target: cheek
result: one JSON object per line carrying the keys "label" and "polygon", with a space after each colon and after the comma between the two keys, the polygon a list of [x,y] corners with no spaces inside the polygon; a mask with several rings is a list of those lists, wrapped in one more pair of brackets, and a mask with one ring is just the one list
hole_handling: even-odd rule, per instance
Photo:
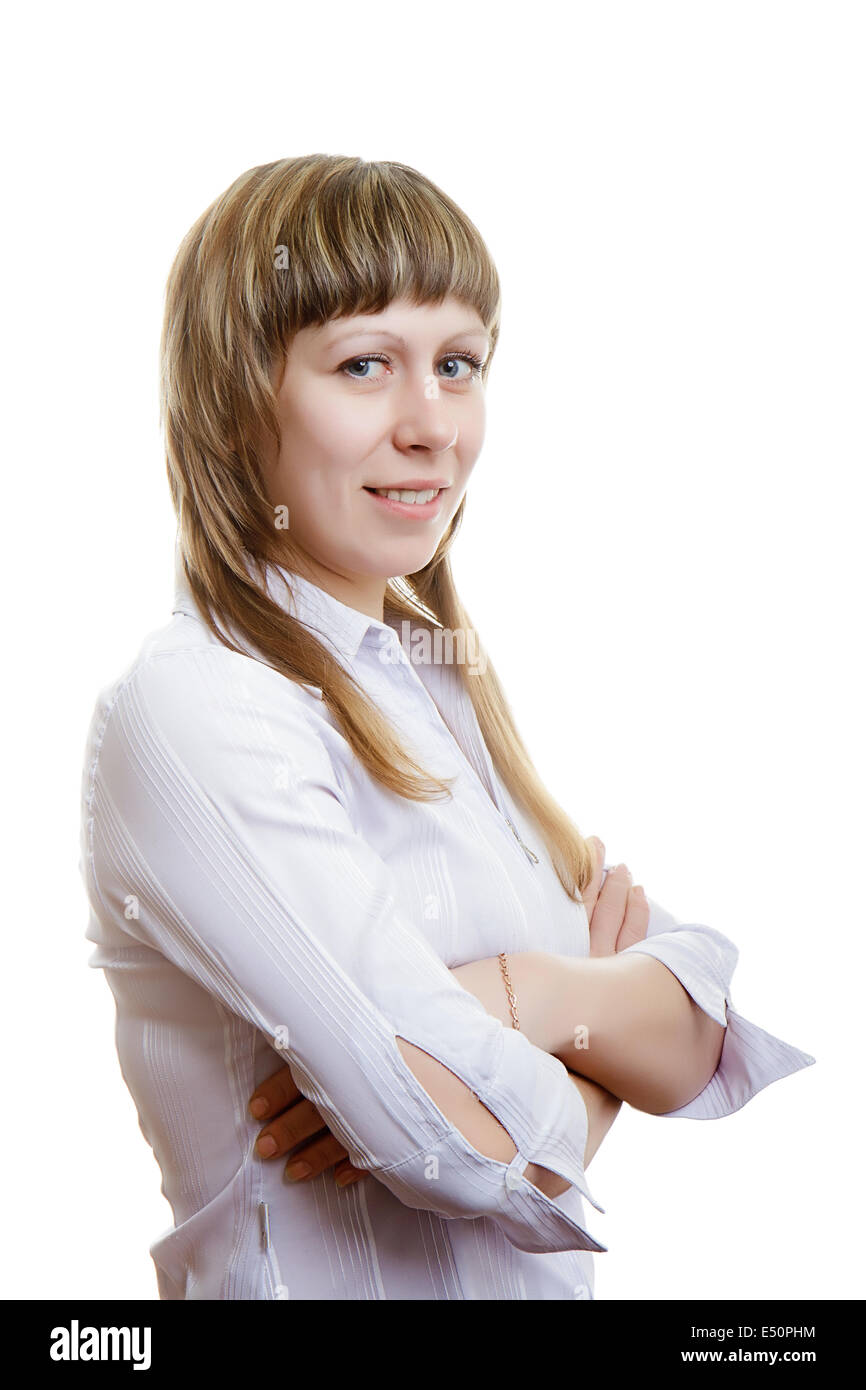
{"label": "cheek", "polygon": [[374,448],[379,437],[379,427],[371,409],[359,409],[359,402],[320,394],[313,391],[297,402],[281,428],[285,444],[281,454],[294,465],[305,464],[314,469],[325,470],[337,476],[355,473],[369,451]]}
{"label": "cheek", "polygon": [[478,393],[460,419],[460,438],[465,456],[474,461],[481,449],[485,435],[486,421],[486,402],[483,393]]}
{"label": "cheek", "polygon": [[457,457],[460,470],[465,476],[470,473],[482,449],[485,435],[484,418],[480,417],[465,421],[461,427],[457,450]]}

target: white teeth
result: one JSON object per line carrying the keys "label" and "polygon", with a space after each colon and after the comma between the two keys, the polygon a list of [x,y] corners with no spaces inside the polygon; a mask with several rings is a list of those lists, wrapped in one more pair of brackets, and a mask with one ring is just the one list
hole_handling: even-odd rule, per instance
{"label": "white teeth", "polygon": [[373,489],[376,493],[389,499],[407,503],[423,504],[434,498],[440,489],[436,488],[418,492],[381,489]]}

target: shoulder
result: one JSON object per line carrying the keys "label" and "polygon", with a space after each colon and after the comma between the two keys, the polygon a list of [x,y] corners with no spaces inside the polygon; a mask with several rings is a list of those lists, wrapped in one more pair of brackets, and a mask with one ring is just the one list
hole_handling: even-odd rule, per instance
{"label": "shoulder", "polygon": [[319,692],[290,680],[258,658],[226,647],[200,620],[178,613],[163,627],[147,635],[134,659],[116,679],[102,688],[96,699],[87,736],[84,795],[91,798],[95,779],[126,778],[133,764],[138,774],[148,768],[156,778],[181,763],[204,781],[235,775],[243,758],[272,758],[275,752],[317,766],[321,773],[329,773],[335,731],[326,717]]}

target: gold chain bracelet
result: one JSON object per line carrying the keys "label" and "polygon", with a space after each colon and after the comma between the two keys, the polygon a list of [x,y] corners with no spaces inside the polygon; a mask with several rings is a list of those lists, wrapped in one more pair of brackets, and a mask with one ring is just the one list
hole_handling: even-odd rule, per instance
{"label": "gold chain bracelet", "polygon": [[508,971],[506,953],[499,953],[499,959],[502,973],[509,1002],[513,1021],[513,1028],[519,1031],[520,1027],[518,1019],[516,1001]]}

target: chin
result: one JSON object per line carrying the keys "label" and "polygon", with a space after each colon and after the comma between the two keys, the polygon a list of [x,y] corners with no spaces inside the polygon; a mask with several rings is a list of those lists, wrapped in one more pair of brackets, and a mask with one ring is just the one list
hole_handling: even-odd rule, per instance
{"label": "chin", "polygon": [[376,574],[388,579],[393,579],[415,573],[424,568],[432,559],[436,551],[436,546],[426,547],[423,551],[405,552],[385,560],[383,574],[383,561],[384,557],[380,557],[379,564],[373,567]]}

